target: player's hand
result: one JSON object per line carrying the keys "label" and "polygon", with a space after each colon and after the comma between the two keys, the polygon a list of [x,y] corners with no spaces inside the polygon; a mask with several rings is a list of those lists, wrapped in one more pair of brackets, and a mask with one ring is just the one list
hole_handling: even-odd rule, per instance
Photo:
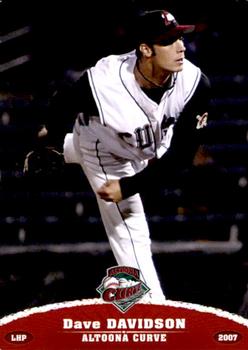
{"label": "player's hand", "polygon": [[114,202],[116,203],[122,200],[122,196],[121,189],[120,185],[119,180],[110,180],[108,181],[98,189],[97,193],[100,197],[102,199],[108,202]]}

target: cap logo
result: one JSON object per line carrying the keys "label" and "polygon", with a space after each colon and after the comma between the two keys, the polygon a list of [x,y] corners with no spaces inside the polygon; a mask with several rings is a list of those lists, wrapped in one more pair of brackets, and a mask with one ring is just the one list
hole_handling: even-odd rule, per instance
{"label": "cap logo", "polygon": [[164,11],[162,16],[163,16],[165,23],[166,26],[170,24],[171,24],[171,22],[175,21],[175,19],[173,15],[172,14],[165,11]]}

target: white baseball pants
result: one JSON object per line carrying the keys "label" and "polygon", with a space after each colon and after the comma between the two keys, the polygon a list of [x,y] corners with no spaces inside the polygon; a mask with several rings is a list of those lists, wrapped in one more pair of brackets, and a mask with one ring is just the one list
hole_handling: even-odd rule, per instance
{"label": "white baseball pants", "polygon": [[[151,289],[150,294],[153,299],[160,301],[164,301],[165,299],[153,261],[152,256],[150,234],[144,211],[142,202],[139,194],[134,195],[118,203],[107,202],[99,198],[96,194],[98,204],[102,219],[112,251],[117,261],[118,265],[129,266],[136,268],[140,270],[140,277],[146,284]],[[103,146],[98,139],[88,132],[87,127],[80,127],[78,126],[73,135],[68,133],[65,138],[64,148],[65,162],[79,162],[92,188],[95,193],[107,180],[120,178],[124,176],[133,175],[134,171],[131,162],[118,158],[105,151]]]}

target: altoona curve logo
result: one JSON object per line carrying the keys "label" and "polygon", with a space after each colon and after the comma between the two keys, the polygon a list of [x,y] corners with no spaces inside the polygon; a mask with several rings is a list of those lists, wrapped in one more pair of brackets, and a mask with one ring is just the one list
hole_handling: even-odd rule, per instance
{"label": "altoona curve logo", "polygon": [[107,274],[102,281],[101,285],[96,289],[100,294],[103,300],[107,302],[113,303],[120,311],[125,312],[131,307],[147,293],[150,289],[144,282],[140,280],[140,271],[135,268],[127,266],[115,266],[107,269]]}

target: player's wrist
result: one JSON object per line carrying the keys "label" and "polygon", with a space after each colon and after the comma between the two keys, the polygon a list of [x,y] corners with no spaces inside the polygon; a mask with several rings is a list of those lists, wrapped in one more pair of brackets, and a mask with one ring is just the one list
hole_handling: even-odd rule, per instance
{"label": "player's wrist", "polygon": [[121,195],[122,193],[122,199],[125,199],[133,195],[138,192],[138,189],[136,185],[136,181],[134,181],[134,176],[129,176],[131,177],[124,177],[119,180]]}

